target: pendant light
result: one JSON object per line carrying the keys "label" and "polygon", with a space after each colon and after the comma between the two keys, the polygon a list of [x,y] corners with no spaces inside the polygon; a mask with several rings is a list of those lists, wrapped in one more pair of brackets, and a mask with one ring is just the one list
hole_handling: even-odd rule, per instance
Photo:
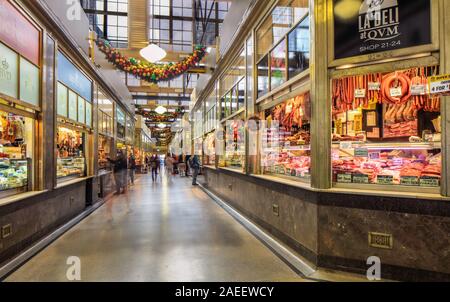
{"label": "pendant light", "polygon": [[157,45],[153,43],[151,43],[146,47],[140,50],[140,55],[145,59],[151,63],[155,63],[160,61],[166,57],[167,56],[167,52],[163,49]]}

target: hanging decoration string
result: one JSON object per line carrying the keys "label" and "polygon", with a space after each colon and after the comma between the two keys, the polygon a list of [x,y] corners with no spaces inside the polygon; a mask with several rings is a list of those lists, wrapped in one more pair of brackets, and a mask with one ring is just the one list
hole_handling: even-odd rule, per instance
{"label": "hanging decoration string", "polygon": [[96,42],[101,52],[105,54],[108,61],[112,63],[117,69],[133,75],[142,80],[144,80],[155,84],[162,81],[169,81],[174,79],[185,73],[196,66],[206,55],[206,47],[201,45],[195,46],[194,52],[186,58],[177,63],[159,64],[154,64],[149,62],[127,57],[123,55],[116,49],[111,46],[110,42],[104,39],[97,39]]}

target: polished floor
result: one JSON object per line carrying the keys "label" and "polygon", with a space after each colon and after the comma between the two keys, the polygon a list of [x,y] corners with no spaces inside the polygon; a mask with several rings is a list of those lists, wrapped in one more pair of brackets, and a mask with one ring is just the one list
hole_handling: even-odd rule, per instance
{"label": "polished floor", "polygon": [[176,282],[203,281],[307,281],[293,271],[264,245],[207,196],[200,188],[191,186],[188,178],[172,177],[168,179],[164,176],[157,183],[152,183],[151,177],[145,175],[139,177],[128,193],[112,199],[29,261],[6,279],[6,281],[68,281],[66,274],[69,267],[67,263],[68,257],[75,256],[81,260],[81,281],[172,281]]}

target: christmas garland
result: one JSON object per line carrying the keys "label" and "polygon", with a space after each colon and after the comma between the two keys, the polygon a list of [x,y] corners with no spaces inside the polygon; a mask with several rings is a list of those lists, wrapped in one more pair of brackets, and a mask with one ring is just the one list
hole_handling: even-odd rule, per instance
{"label": "christmas garland", "polygon": [[97,39],[96,43],[101,51],[105,54],[108,61],[115,65],[116,68],[125,72],[133,75],[141,79],[155,84],[161,81],[169,81],[185,73],[190,69],[195,67],[206,55],[206,47],[199,45],[195,46],[194,52],[189,56],[183,60],[177,63],[159,64],[155,64],[133,58],[129,58],[123,55],[116,49],[112,47],[108,40],[102,39]]}

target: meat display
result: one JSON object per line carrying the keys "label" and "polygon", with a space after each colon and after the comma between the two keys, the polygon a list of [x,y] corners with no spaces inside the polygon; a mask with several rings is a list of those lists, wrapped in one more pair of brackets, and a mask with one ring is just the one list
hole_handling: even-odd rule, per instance
{"label": "meat display", "polygon": [[378,73],[341,78],[332,81],[332,93],[333,115],[350,110],[354,110],[362,106],[368,106],[369,103],[375,103],[391,105],[397,105],[396,113],[400,114],[399,109],[402,109],[402,113],[405,108],[404,104],[408,103],[409,113],[413,110],[417,111],[422,110],[430,112],[438,112],[440,109],[440,98],[437,96],[430,96],[428,89],[428,77],[437,73],[437,67],[420,68],[416,68],[384,74]]}
{"label": "meat display", "polygon": [[[441,175],[441,153],[434,155],[430,153],[426,156],[422,153],[410,153],[399,150],[394,150],[390,152],[382,152],[375,158],[365,157],[345,157],[341,159],[336,159],[332,161],[334,174],[336,178],[335,181],[339,181],[338,174],[352,175],[354,177],[367,176],[365,184],[385,184],[386,177],[390,180],[390,184],[397,184],[420,185],[422,179],[429,178],[436,180],[435,185],[438,186]],[[351,181],[361,183],[360,178],[356,178],[357,181]]]}

